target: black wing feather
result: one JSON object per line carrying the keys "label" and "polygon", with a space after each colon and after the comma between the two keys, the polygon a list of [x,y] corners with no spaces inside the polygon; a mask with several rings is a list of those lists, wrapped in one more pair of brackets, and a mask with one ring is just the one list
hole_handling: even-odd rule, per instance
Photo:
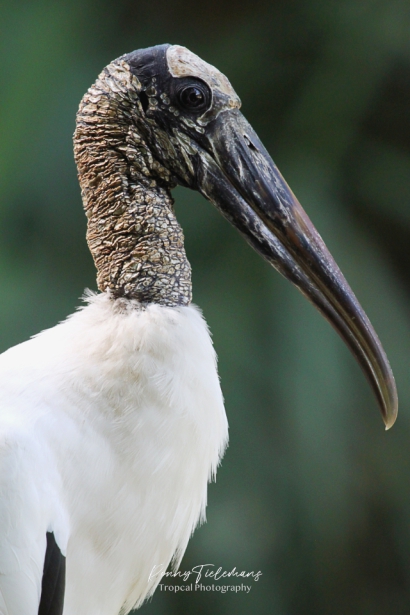
{"label": "black wing feather", "polygon": [[44,564],[41,597],[39,606],[38,615],[62,615],[63,611],[65,586],[65,579],[66,559],[62,554],[57,544],[53,532],[47,532],[47,545]]}

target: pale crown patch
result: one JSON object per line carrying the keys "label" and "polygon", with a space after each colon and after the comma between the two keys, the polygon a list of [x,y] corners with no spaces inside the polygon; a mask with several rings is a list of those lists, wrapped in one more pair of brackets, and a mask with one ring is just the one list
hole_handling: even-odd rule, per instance
{"label": "pale crown patch", "polygon": [[212,90],[218,90],[223,94],[229,98],[231,108],[240,108],[241,102],[226,76],[214,67],[203,60],[183,46],[174,45],[168,48],[166,54],[169,71],[173,77],[185,77],[189,76],[199,78],[209,85]]}

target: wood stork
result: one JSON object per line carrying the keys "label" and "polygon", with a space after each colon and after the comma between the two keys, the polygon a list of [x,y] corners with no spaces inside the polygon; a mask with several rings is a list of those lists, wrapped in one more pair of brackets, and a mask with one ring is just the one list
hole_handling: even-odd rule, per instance
{"label": "wood stork", "polygon": [[387,429],[394,423],[397,412],[397,396],[392,372],[375,332],[326,247],[250,125],[240,113],[240,100],[224,75],[182,46],[162,45],[127,54],[109,64],[81,100],[73,143],[88,225],[87,240],[97,268],[100,294],[88,294],[84,307],[57,326],[5,352],[0,359],[1,452],[0,483],[0,615],[115,615],[128,612],[152,594],[160,578],[150,574],[154,566],[178,566],[197,521],[204,517],[208,481],[214,474],[227,442],[228,429],[212,343],[200,311],[191,304],[191,270],[184,251],[183,235],[174,213],[171,189],[178,184],[200,191],[238,229],[253,248],[296,285],[338,331],[361,364],[377,396]]}

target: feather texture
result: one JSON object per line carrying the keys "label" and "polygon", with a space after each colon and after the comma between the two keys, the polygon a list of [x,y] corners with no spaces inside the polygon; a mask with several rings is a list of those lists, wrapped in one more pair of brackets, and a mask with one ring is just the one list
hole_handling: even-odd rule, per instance
{"label": "feather texture", "polygon": [[62,554],[55,540],[53,532],[47,532],[47,545],[43,571],[41,595],[40,603],[38,611],[38,615],[62,615],[63,611],[65,586],[65,558]]}
{"label": "feather texture", "polygon": [[205,513],[208,480],[213,476],[227,442],[227,424],[216,366],[216,358],[205,321],[196,307],[166,307],[153,304],[143,307],[137,301],[114,299],[105,293],[88,297],[88,305],[59,325],[0,355],[0,602],[2,615],[37,615],[46,547],[46,532],[52,532],[67,565],[64,615],[96,614],[117,615],[121,608],[126,612],[152,594],[159,580],[149,575],[155,565],[179,564],[192,531]]}

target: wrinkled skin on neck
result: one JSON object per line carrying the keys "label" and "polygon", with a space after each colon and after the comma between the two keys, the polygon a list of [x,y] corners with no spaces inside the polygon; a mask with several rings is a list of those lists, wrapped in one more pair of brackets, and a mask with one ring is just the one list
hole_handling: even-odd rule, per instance
{"label": "wrinkled skin on neck", "polygon": [[[138,95],[141,87],[137,77],[131,73],[126,62],[119,59],[107,66],[81,101],[74,138],[74,150],[83,202],[88,221],[87,239],[97,270],[97,284],[100,291],[108,291],[115,297],[123,296],[136,299],[143,303],[156,303],[169,306],[188,305],[192,299],[191,269],[185,253],[183,232],[175,216],[170,190],[176,184],[170,172],[154,158],[143,136],[148,124],[141,120],[143,112]],[[169,142],[164,140],[163,147],[169,147]]]}

